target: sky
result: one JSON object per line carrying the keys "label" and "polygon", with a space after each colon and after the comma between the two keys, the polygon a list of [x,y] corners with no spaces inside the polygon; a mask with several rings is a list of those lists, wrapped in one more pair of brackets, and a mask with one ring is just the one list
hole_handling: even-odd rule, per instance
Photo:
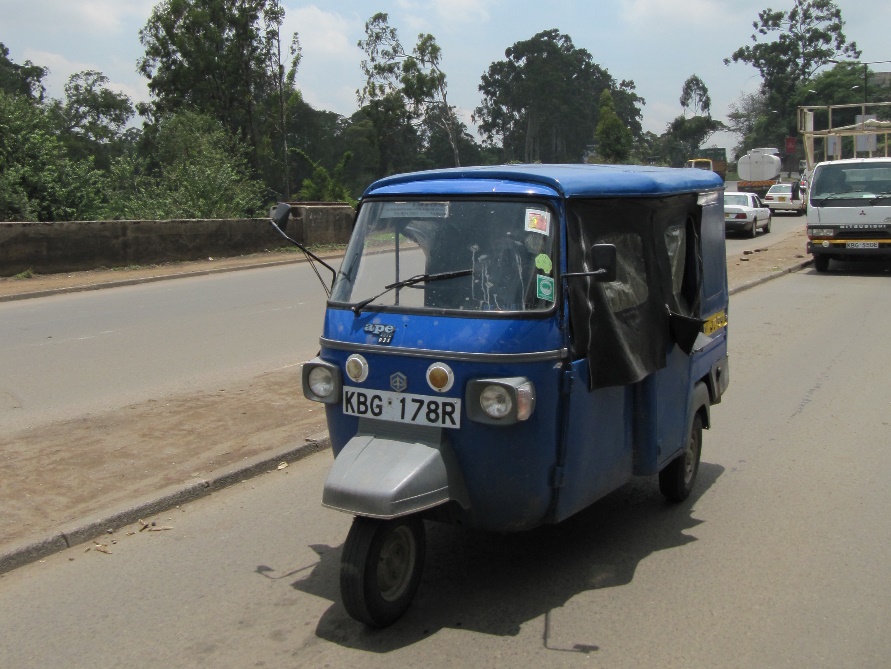
{"label": "sky", "polygon": [[[705,83],[712,101],[712,117],[725,121],[730,104],[758,89],[760,78],[755,69],[743,63],[724,65],[723,60],[739,47],[751,43],[752,25],[761,9],[790,10],[794,0],[465,0],[337,0],[309,2],[281,0],[286,12],[283,36],[299,33],[303,56],[296,80],[305,100],[318,109],[349,115],[357,110],[356,92],[364,83],[360,67],[364,54],[356,43],[365,37],[364,23],[377,12],[386,12],[405,49],[413,48],[419,34],[431,33],[442,50],[441,66],[447,76],[449,100],[472,129],[469,116],[482,100],[478,88],[481,77],[493,62],[505,59],[505,49],[542,31],[556,29],[570,37],[577,48],[584,48],[616,81],[633,80],[646,103],[642,108],[644,129],[661,135],[669,122],[683,112],[679,100],[685,79],[696,73]],[[138,36],[159,0],[0,0],[0,41],[10,50],[9,59],[21,64],[28,60],[51,70],[44,82],[49,98],[64,98],[64,85],[71,74],[88,69],[100,71],[110,79],[109,88],[127,94],[134,102],[149,101],[147,80],[136,72],[136,60],[145,53]],[[862,50],[862,62],[891,60],[887,26],[891,25],[891,3],[886,0],[836,0],[845,22],[845,36]],[[732,148],[738,139],[730,133],[718,133],[707,144]],[[891,62],[873,69],[891,70]]]}

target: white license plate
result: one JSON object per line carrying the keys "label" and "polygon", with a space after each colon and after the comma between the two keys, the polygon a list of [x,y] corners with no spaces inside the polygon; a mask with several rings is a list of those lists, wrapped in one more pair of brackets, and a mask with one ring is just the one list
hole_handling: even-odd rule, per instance
{"label": "white license plate", "polygon": [[372,390],[344,386],[343,391],[343,412],[348,415],[404,423],[450,428],[460,428],[461,403],[460,399],[411,394],[377,390]]}
{"label": "white license plate", "polygon": [[851,249],[879,249],[879,242],[846,242],[846,248]]}

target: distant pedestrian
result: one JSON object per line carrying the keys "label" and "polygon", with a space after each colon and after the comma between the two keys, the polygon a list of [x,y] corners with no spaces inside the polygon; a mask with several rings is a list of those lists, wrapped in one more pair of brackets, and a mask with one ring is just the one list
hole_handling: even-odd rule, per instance
{"label": "distant pedestrian", "polygon": [[799,200],[800,198],[800,182],[797,180],[792,183],[791,187],[792,201]]}

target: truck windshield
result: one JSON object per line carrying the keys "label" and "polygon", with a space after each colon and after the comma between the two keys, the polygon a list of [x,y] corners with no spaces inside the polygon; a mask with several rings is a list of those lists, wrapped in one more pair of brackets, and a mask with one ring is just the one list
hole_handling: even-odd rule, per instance
{"label": "truck windshield", "polygon": [[456,199],[447,200],[369,201],[363,205],[330,298],[330,303],[370,310],[446,310],[498,312],[546,311],[555,304],[556,236],[557,220],[552,208],[542,203]]}
{"label": "truck windshield", "polygon": [[873,198],[878,195],[891,191],[891,161],[884,163],[868,163],[824,164],[816,171],[811,193],[811,199],[820,199],[843,195],[850,198]]}

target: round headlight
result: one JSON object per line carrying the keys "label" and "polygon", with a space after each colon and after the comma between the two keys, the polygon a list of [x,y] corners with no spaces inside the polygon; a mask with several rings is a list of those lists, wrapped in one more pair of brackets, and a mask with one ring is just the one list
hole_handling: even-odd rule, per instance
{"label": "round headlight", "polygon": [[309,373],[307,379],[310,390],[318,397],[323,398],[327,397],[333,392],[334,386],[334,379],[329,369],[323,366],[315,366]]}
{"label": "round headlight", "polygon": [[369,371],[368,364],[364,357],[358,354],[353,354],[346,361],[345,369],[348,376],[353,382],[362,382],[367,378]]}
{"label": "round headlight", "polygon": [[498,419],[503,418],[509,414],[512,408],[513,403],[509,392],[501,386],[495,385],[488,385],[482,391],[479,399],[482,410],[490,417]]}

